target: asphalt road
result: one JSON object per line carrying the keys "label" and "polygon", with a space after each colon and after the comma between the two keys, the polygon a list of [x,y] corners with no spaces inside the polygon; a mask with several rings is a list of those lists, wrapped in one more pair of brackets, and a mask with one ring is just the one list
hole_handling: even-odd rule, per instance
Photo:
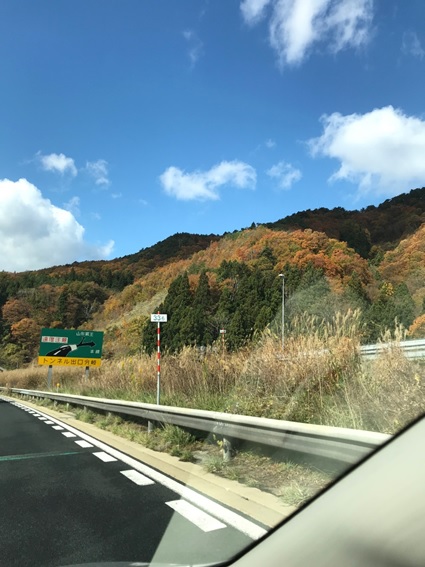
{"label": "asphalt road", "polygon": [[101,562],[157,562],[179,564],[200,564],[221,562],[231,557],[262,534],[262,528],[213,501],[201,496],[159,472],[59,421],[17,402],[10,403],[0,399],[0,566],[44,567]]}

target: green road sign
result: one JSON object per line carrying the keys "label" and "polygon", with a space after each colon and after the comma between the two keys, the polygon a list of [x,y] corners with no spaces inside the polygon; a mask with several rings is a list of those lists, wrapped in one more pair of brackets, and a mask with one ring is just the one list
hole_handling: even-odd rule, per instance
{"label": "green road sign", "polygon": [[101,360],[103,341],[103,332],[83,330],[68,330],[43,328],[41,332],[38,363],[42,365],[69,366],[82,366],[87,367],[100,366]]}

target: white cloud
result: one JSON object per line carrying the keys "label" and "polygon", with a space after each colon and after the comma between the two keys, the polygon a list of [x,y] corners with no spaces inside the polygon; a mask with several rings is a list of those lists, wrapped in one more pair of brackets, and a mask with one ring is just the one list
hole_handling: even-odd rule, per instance
{"label": "white cloud", "polygon": [[84,242],[84,228],[76,220],[71,212],[53,205],[49,200],[43,197],[39,189],[25,179],[21,179],[15,182],[4,178],[0,183],[0,270],[13,271],[23,271],[64,264],[83,259],[96,259],[107,258],[111,253],[114,245],[112,241],[104,246],[94,246]]}
{"label": "white cloud", "polygon": [[192,68],[196,64],[203,54],[203,42],[199,38],[197,34],[192,30],[186,30],[183,32],[183,36],[186,41],[188,45],[188,54]]}
{"label": "white cloud", "polygon": [[42,155],[40,151],[36,155],[42,167],[46,171],[56,172],[62,174],[63,176],[66,172],[75,177],[77,174],[77,169],[73,159],[65,156],[63,153],[59,154],[54,153],[47,155]]}
{"label": "white cloud", "polygon": [[108,186],[110,183],[108,176],[108,161],[100,159],[94,162],[86,162],[86,170],[89,174],[95,181],[96,185],[101,185]]}
{"label": "white cloud", "polygon": [[267,172],[267,175],[276,180],[280,189],[290,189],[293,184],[301,179],[302,175],[301,170],[294,168],[291,164],[284,161],[280,161],[280,162],[271,167]]}
{"label": "white cloud", "polygon": [[257,22],[263,18],[265,11],[266,7],[270,4],[270,0],[243,0],[240,6],[243,16],[246,22],[253,24]]}
{"label": "white cloud", "polygon": [[160,177],[160,181],[166,193],[180,200],[215,200],[219,199],[218,189],[222,186],[227,185],[231,185],[241,188],[255,188],[256,182],[256,173],[253,167],[243,162],[237,161],[224,161],[204,172],[198,171],[187,173],[176,167],[169,167]]}
{"label": "white cloud", "polygon": [[276,146],[276,142],[273,140],[271,139],[267,139],[265,143],[266,147],[270,149],[274,148]]}
{"label": "white cloud", "polygon": [[420,59],[423,59],[425,55],[425,50],[422,45],[416,33],[411,31],[404,33],[403,38],[402,45],[402,49],[403,53],[416,57]]}
{"label": "white cloud", "polygon": [[329,33],[331,51],[336,53],[347,47],[357,48],[368,43],[372,32],[373,6],[373,0],[339,0],[331,4],[327,17],[324,22],[325,30]]}
{"label": "white cloud", "polygon": [[388,106],[363,114],[342,115],[338,113],[322,116],[323,132],[321,136],[307,141],[313,156],[320,155],[340,160],[340,168],[331,176],[330,180],[345,180],[358,184],[362,192],[374,192],[378,194],[396,194],[425,182],[425,121],[413,116],[407,116],[399,109]]}
{"label": "white cloud", "polygon": [[[271,45],[277,53],[280,64],[298,65],[305,59],[314,46],[319,43],[325,44],[330,51],[336,53],[347,47],[358,47],[366,43],[370,38],[373,9],[373,0],[271,0],[272,8],[269,23],[269,39]],[[264,15],[265,7],[271,2],[263,0],[244,0],[241,4],[242,15],[248,24],[256,24]]]}
{"label": "white cloud", "polygon": [[80,214],[80,210],[79,205],[80,207],[80,198],[77,196],[73,196],[68,202],[64,204],[64,208],[68,211],[77,216]]}

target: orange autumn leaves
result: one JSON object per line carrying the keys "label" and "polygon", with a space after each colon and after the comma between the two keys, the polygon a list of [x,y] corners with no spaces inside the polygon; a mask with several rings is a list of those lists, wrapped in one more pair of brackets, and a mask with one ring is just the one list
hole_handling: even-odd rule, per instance
{"label": "orange autumn leaves", "polygon": [[173,280],[185,271],[189,273],[191,284],[196,285],[199,273],[204,269],[208,271],[211,283],[215,280],[214,272],[223,261],[236,261],[245,263],[252,267],[256,266],[261,260],[261,254],[265,248],[270,249],[276,259],[274,270],[279,274],[287,264],[303,269],[310,265],[323,270],[335,291],[341,290],[355,271],[362,284],[368,284],[372,279],[367,261],[363,259],[345,243],[328,237],[323,233],[313,231],[309,229],[289,232],[283,231],[274,231],[261,226],[256,228],[226,235],[221,240],[213,242],[207,249],[198,252],[188,259],[173,261],[152,271],[138,280],[119,294],[107,300],[104,307],[105,313],[122,314],[136,302],[147,301],[163,290],[167,289]]}

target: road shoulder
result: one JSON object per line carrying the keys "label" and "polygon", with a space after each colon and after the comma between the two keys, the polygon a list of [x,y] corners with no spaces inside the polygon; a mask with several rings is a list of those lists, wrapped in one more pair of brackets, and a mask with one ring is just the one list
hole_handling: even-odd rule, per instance
{"label": "road shoulder", "polygon": [[268,527],[274,527],[284,519],[293,513],[296,508],[292,506],[285,506],[276,496],[252,487],[246,486],[238,482],[220,477],[208,472],[200,465],[181,461],[176,457],[144,447],[138,443],[122,438],[115,434],[99,428],[92,424],[86,423],[76,419],[71,412],[61,412],[26,401],[21,403],[38,410],[73,427],[150,466],[189,487],[223,504]]}

